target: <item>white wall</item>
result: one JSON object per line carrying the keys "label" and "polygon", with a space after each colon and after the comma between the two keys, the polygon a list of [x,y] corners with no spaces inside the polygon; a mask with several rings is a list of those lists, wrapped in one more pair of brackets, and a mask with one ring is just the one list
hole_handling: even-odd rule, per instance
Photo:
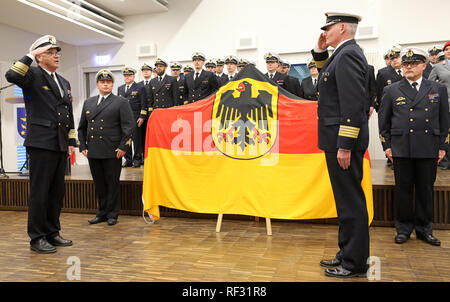
{"label": "white wall", "polygon": [[[137,45],[142,44],[155,43],[157,47],[157,56],[169,61],[189,62],[193,52],[200,51],[210,58],[223,58],[229,54],[255,61],[259,69],[265,72],[264,53],[273,50],[292,63],[304,63],[310,56],[310,50],[315,44],[325,21],[324,11],[347,10],[358,12],[363,18],[360,27],[373,26],[377,37],[369,39],[357,39],[359,44],[363,47],[369,62],[377,69],[385,66],[381,55],[394,44],[410,45],[414,44],[426,48],[436,43],[443,44],[448,40],[450,1],[438,0],[428,3],[412,0],[368,0],[364,1],[344,0],[337,1],[325,0],[308,1],[280,0],[276,1],[262,0],[169,0],[169,12],[126,17],[124,25],[125,43],[77,47],[64,44],[61,72],[71,83],[74,97],[74,113],[76,125],[78,123],[82,102],[86,96],[82,76],[84,71],[92,71],[100,68],[95,61],[95,55],[110,55],[111,61],[106,65],[118,68],[126,65],[140,70],[143,63],[153,64],[156,58],[138,58],[136,54]],[[20,57],[37,36],[0,25],[0,43],[9,46],[0,53],[0,61],[10,62]],[[384,158],[378,138],[377,118],[376,112],[370,121],[371,137],[369,150],[373,159],[380,159]],[[249,35],[256,36],[258,46],[256,50],[237,51],[235,47],[237,39]],[[137,80],[143,79],[139,73]]]}

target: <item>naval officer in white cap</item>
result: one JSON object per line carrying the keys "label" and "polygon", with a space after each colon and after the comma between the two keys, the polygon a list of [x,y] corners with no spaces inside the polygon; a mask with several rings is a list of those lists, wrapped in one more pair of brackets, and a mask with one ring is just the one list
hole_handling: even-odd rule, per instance
{"label": "naval officer in white cap", "polygon": [[[73,241],[62,238],[59,232],[61,228],[59,219],[65,193],[64,176],[67,163],[67,157],[71,155],[77,145],[73,117],[71,88],[69,82],[56,72],[59,67],[61,58],[60,54],[61,48],[57,43],[56,38],[51,35],[46,35],[36,40],[31,46],[28,54],[14,64],[6,73],[6,79],[22,88],[27,115],[27,135],[24,143],[29,157],[30,185],[30,193],[28,203],[28,234],[31,240],[30,245],[31,250],[40,253],[52,253],[57,252],[55,246],[71,246]],[[37,63],[37,67],[31,66],[33,61]]]}

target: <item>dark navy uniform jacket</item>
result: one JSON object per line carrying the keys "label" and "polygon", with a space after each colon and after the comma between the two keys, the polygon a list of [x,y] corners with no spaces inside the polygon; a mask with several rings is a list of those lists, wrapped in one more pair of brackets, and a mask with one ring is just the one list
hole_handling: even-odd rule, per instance
{"label": "dark navy uniform jacket", "polygon": [[55,73],[64,95],[62,96],[60,91],[55,81],[46,71],[39,66],[38,67],[30,66],[33,60],[27,56],[25,56],[18,61],[7,71],[6,76],[8,82],[13,83],[22,88],[23,92],[27,118],[27,134],[24,142],[24,146],[37,148],[54,151],[68,152],[68,146],[77,146],[73,115],[71,90],[70,83],[60,75]]}
{"label": "dark navy uniform jacket", "polygon": [[379,126],[380,138],[384,150],[391,148],[393,157],[416,158],[438,158],[438,150],[448,150],[449,145],[448,122],[448,97],[446,89],[443,85],[423,78],[418,92],[410,85],[407,79],[402,80],[384,88],[383,96],[378,116],[379,120]]}
{"label": "dark navy uniform jacket", "polygon": [[385,87],[393,83],[400,81],[403,77],[398,74],[394,68],[390,65],[383,68],[379,70],[378,71],[376,79],[376,91],[377,97],[375,101],[374,102],[374,107],[378,112],[382,98],[383,92],[384,87]]}
{"label": "dark navy uniform jacket", "polygon": [[318,108],[318,127],[319,149],[330,152],[336,152],[339,148],[347,150],[363,151],[367,149],[369,140],[369,135],[367,117],[365,109],[367,103],[366,90],[366,77],[368,66],[367,62],[361,49],[356,43],[354,39],[344,43],[334,51],[334,52],[328,59],[328,52],[318,53],[312,52],[315,61],[320,71],[319,76],[318,89],[319,93]]}
{"label": "dark navy uniform jacket", "polygon": [[161,108],[167,108],[175,106],[179,104],[179,86],[177,81],[175,77],[167,75],[165,75],[161,82],[158,77],[153,78],[150,82],[150,89],[148,109],[150,114],[154,109]]}
{"label": "dark navy uniform jacket", "polygon": [[184,96],[183,98],[185,103],[191,103],[200,100],[204,99],[214,93],[219,89],[219,83],[217,77],[214,73],[204,70],[203,69],[198,79],[194,80],[195,75],[197,71],[191,72],[184,77],[184,81],[183,85],[184,89]]}
{"label": "dark navy uniform jacket", "polygon": [[131,108],[127,100],[113,94],[111,94],[98,105],[97,104],[99,97],[95,96],[88,99],[84,102],[78,129],[78,136],[80,144],[79,148],[80,152],[88,148],[88,158],[104,159],[116,157],[116,148],[127,151],[131,144],[131,139],[133,131],[136,126]]}
{"label": "dark navy uniform jacket", "polygon": [[309,100],[318,100],[318,97],[317,84],[315,88],[314,85],[312,81],[312,77],[310,76],[308,77],[303,79],[301,85],[301,90],[300,97]]}
{"label": "dark navy uniform jacket", "polygon": [[146,92],[145,85],[141,82],[139,83],[133,82],[129,89],[125,92],[126,83],[118,87],[118,95],[128,100],[133,113],[134,119],[136,120],[139,118],[146,118],[148,113],[147,111],[148,105],[148,98]]}
{"label": "dark navy uniform jacket", "polygon": [[423,72],[423,77],[426,79],[428,79],[431,72],[433,68],[433,65],[432,67],[431,62],[427,62],[425,70]]}

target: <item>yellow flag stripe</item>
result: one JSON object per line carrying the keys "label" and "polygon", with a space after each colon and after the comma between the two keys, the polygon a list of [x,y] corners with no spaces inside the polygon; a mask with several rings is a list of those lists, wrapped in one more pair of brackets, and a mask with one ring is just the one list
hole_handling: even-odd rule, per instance
{"label": "yellow flag stripe", "polygon": [[[143,188],[144,210],[150,214],[156,219],[160,217],[159,206],[200,213],[210,213],[235,214],[282,219],[308,219],[331,218],[337,216],[333,194],[327,170],[324,153],[306,154],[269,154],[258,159],[245,161],[233,159],[214,152],[195,155],[176,154],[169,150],[154,148],[149,148],[144,167],[144,183]],[[364,158],[364,174],[362,185],[365,193],[370,223],[373,217],[373,200],[369,161]]]}

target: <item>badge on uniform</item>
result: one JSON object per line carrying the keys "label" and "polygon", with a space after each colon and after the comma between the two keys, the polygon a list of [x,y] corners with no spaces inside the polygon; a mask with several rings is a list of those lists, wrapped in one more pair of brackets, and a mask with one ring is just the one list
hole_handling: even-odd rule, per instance
{"label": "badge on uniform", "polygon": [[132,94],[134,96],[138,94],[138,92],[139,91],[135,90],[131,92],[131,96]]}
{"label": "badge on uniform", "polygon": [[406,104],[405,100],[407,99],[404,97],[398,97],[396,100],[396,105],[402,105]]}
{"label": "badge on uniform", "polygon": [[323,76],[324,79],[322,79],[326,82],[327,81],[329,76],[329,72],[325,72],[324,71]]}
{"label": "badge on uniform", "polygon": [[439,94],[437,93],[433,93],[435,94],[429,94],[428,96],[430,103],[438,103],[439,101]]}
{"label": "badge on uniform", "polygon": [[50,90],[48,86],[43,86],[41,87],[45,90]]}
{"label": "badge on uniform", "polygon": [[389,85],[393,82],[391,80],[387,80],[386,84]]}
{"label": "badge on uniform", "polygon": [[90,113],[89,109],[88,111],[87,109],[86,114],[89,115]]}

